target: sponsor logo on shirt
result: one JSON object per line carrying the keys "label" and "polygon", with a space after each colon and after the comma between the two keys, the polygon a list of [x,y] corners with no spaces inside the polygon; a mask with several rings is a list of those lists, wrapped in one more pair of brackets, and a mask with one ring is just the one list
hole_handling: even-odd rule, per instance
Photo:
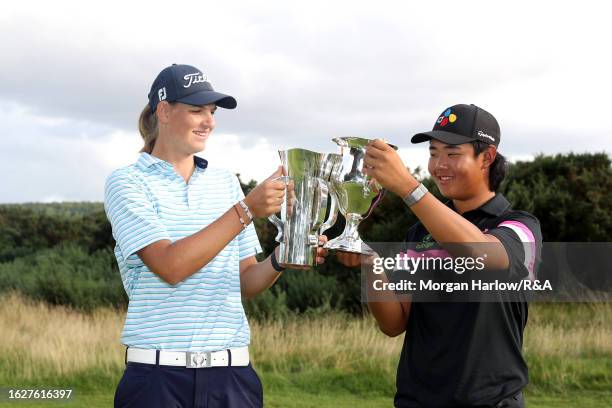
{"label": "sponsor logo on shirt", "polygon": [[432,234],[429,234],[425,235],[420,243],[416,245],[416,249],[420,250],[423,249],[428,249],[436,245],[436,243],[431,235]]}

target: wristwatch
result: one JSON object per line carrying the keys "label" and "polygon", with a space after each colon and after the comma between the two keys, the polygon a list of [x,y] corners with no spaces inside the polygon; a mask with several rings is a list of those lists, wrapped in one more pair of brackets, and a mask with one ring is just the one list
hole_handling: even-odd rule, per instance
{"label": "wristwatch", "polygon": [[410,207],[412,206],[422,199],[428,191],[426,187],[421,183],[419,183],[419,185],[409,194],[405,197],[404,196],[403,200],[409,208]]}

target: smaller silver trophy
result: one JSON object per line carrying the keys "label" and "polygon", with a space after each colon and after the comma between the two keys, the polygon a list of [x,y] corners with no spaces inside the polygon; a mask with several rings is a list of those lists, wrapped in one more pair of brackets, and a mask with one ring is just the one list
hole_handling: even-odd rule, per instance
{"label": "smaller silver trophy", "polygon": [[280,177],[286,184],[285,199],[282,205],[280,218],[275,215],[270,216],[269,220],[279,229],[276,241],[280,243],[278,262],[294,269],[306,269],[316,264],[316,252],[318,245],[318,236],[334,224],[337,216],[336,201],[334,195],[330,193],[330,180],[339,169],[342,159],[341,155],[333,154],[319,153],[297,148],[278,151],[286,176]]}
{"label": "smaller silver trophy", "polygon": [[354,137],[343,137],[331,139],[341,147],[342,163],[341,169],[333,174],[331,183],[333,192],[337,199],[339,209],[346,220],[345,229],[341,235],[326,243],[324,248],[368,255],[373,254],[372,250],[363,242],[358,233],[358,227],[361,221],[369,216],[380,201],[384,193],[381,186],[362,172],[365,155],[365,147],[370,141],[369,139]]}

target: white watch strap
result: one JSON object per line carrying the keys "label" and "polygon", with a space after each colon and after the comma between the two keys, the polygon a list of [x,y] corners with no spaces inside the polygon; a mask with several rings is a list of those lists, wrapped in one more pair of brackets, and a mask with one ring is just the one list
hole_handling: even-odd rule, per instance
{"label": "white watch strap", "polygon": [[403,200],[409,208],[410,207],[415,204],[423,198],[428,191],[426,187],[421,183],[419,183],[419,185],[409,194],[405,197],[404,196]]}

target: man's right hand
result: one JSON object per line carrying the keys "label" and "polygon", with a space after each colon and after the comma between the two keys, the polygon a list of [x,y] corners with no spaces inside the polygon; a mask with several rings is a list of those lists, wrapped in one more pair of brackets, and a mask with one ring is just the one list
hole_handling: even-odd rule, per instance
{"label": "man's right hand", "polygon": [[355,267],[361,265],[361,254],[343,251],[336,251],[336,256],[339,262],[345,266],[350,267]]}
{"label": "man's right hand", "polygon": [[273,214],[280,212],[285,194],[285,181],[277,179],[285,174],[282,166],[279,166],[278,169],[263,182],[259,184],[245,197],[244,202],[249,208],[254,217],[267,217]]}

